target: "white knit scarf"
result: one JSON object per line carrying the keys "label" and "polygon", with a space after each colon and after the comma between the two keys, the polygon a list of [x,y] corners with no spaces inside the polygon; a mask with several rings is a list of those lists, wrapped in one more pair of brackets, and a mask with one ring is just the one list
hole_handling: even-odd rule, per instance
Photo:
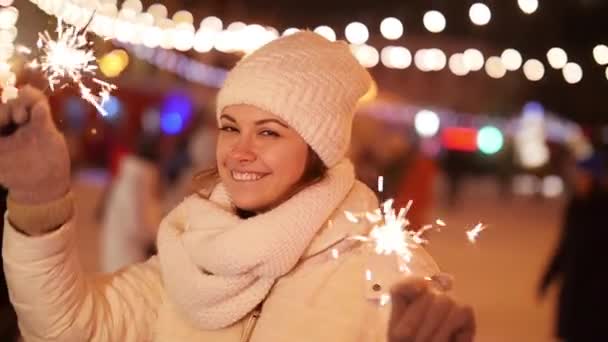
{"label": "white knit scarf", "polygon": [[272,210],[248,219],[241,219],[235,213],[225,189],[221,184],[214,189],[209,200],[196,196],[189,197],[166,217],[161,224],[158,237],[159,259],[165,288],[170,298],[184,315],[199,328],[205,330],[222,328],[231,325],[245,316],[264,300],[276,280],[294,268],[319,230],[347,196],[355,183],[353,165],[345,160],[329,170],[322,180],[302,190]]}

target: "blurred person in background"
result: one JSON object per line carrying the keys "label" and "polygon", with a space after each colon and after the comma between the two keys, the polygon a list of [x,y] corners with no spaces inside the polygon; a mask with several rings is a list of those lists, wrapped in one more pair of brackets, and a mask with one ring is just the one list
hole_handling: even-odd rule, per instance
{"label": "blurred person in background", "polygon": [[[401,125],[392,125],[384,124],[381,135],[383,138],[381,145],[377,143],[373,144],[375,157],[377,162],[376,165],[378,168],[379,176],[383,176],[384,184],[383,192],[379,195],[385,200],[391,198],[395,198],[398,192],[398,186],[406,170],[408,162],[409,152],[411,141],[408,140],[404,131],[406,129]],[[374,190],[377,186],[377,178],[374,185]]]}
{"label": "blurred person in background", "polygon": [[155,251],[154,244],[158,227],[163,214],[162,207],[160,171],[158,165],[158,154],[157,137],[144,135],[140,138],[135,153],[127,154],[120,162],[117,174],[112,182],[104,205],[101,231],[100,236],[100,264],[102,272],[112,272],[129,265],[147,260]]}
{"label": "blurred person in background", "polygon": [[496,154],[497,164],[496,177],[500,194],[503,199],[510,200],[512,194],[513,180],[516,169],[514,162],[515,162],[515,151],[513,142],[510,138],[506,138],[502,149]]}
{"label": "blurred person in background", "polygon": [[446,199],[449,206],[453,207],[457,205],[458,200],[467,171],[468,159],[468,152],[464,152],[447,149],[443,151],[442,166],[446,174],[447,186],[447,194]]}
{"label": "blurred person in background", "polygon": [[[424,340],[472,342],[476,325],[471,307],[458,302],[447,290],[451,283],[423,248],[415,248],[408,266],[412,273],[406,277],[397,266],[397,255],[379,256],[369,245],[347,238],[351,235],[369,234],[371,224],[352,224],[343,211],[364,212],[379,207],[375,193],[356,179],[353,164],[345,157],[351,138],[352,120],[358,101],[371,86],[371,77],[343,42],[332,42],[308,30],[273,41],[242,59],[231,71],[217,97],[216,121],[220,127],[216,151],[216,171],[208,173],[210,187],[201,187],[161,221],[157,243],[159,255],[115,273],[94,276],[83,273],[74,246],[73,196],[70,191],[69,159],[64,139],[50,120],[51,109],[41,91],[28,87],[20,90],[18,98],[0,106],[0,127],[13,121],[20,128],[10,137],[0,138],[0,182],[10,188],[3,259],[12,299],[26,340],[97,341],[157,341],[270,342],[276,341],[389,342]],[[365,280],[367,266],[374,270],[373,282]]]}
{"label": "blurred person in background", "polygon": [[558,300],[556,327],[555,335],[565,341],[608,341],[608,331],[606,327],[606,315],[597,309],[608,307],[608,268],[605,263],[608,259],[608,249],[606,245],[608,238],[608,230],[605,223],[608,210],[608,192],[606,188],[606,161],[602,154],[597,153],[578,163],[573,173],[573,195],[566,207],[559,244],[541,279],[539,292],[542,297],[551,285],[557,283],[560,288]]}
{"label": "blurred person in background", "polygon": [[353,119],[353,131],[352,135],[353,139],[348,155],[352,161],[356,168],[356,174],[358,179],[372,189],[376,189],[378,178],[381,174],[380,167],[376,152],[377,147],[375,143],[378,136],[381,135],[384,129],[383,124],[377,119],[366,113],[360,113]]}
{"label": "blurred person in background", "polygon": [[216,163],[215,151],[218,132],[216,125],[214,116],[203,112],[200,115],[202,121],[199,127],[191,136],[188,142],[186,151],[191,165],[182,170],[174,183],[170,185],[165,193],[164,200],[164,207],[166,211],[172,209],[186,197],[191,194],[196,190],[193,185],[193,179],[198,172],[205,170],[209,170],[215,167]]}
{"label": "blurred person in background", "polygon": [[[412,230],[418,230],[423,226],[431,223],[430,219],[430,215],[434,202],[433,198],[435,183],[438,173],[438,168],[434,159],[421,150],[421,145],[412,143],[409,147],[406,158],[406,162],[403,166],[402,175],[397,186],[395,198],[395,208],[405,207],[411,199],[412,205],[408,213],[408,218]],[[414,142],[414,138],[410,141]]]}
{"label": "blurred person in background", "polygon": [[[17,318],[16,314],[10,301],[3,266],[0,266],[0,341],[4,341],[11,342],[16,341],[19,335],[18,331]],[[0,186],[0,212],[4,213],[6,210],[6,198],[8,193],[5,187]],[[0,223],[0,233],[3,233],[4,227],[4,219]],[[0,244],[0,252],[2,251],[2,247]]]}

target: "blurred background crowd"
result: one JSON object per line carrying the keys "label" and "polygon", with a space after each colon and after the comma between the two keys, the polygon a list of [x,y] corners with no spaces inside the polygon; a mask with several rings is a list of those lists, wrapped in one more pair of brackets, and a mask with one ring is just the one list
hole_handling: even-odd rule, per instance
{"label": "blurred background crowd", "polygon": [[[55,118],[70,147],[84,265],[90,272],[111,271],[154,254],[155,233],[160,219],[190,192],[196,173],[213,167],[216,130],[214,97],[228,69],[258,44],[288,32],[291,27],[308,28],[330,39],[347,39],[359,61],[371,71],[376,83],[361,102],[355,121],[350,154],[360,178],[384,199],[395,198],[397,208],[414,200],[409,216],[412,230],[442,219],[448,226],[431,234],[428,248],[445,271],[456,275],[456,292],[476,308],[480,341],[553,341],[557,321],[560,329],[574,322],[558,312],[575,310],[562,305],[567,291],[593,293],[597,288],[580,285],[560,292],[549,290],[545,302],[540,299],[555,279],[592,278],[598,270],[606,237],[602,220],[607,178],[605,152],[608,141],[605,95],[608,83],[607,31],[602,22],[608,12],[608,2],[601,0],[537,1],[533,0],[425,1],[292,1],[236,0],[222,1],[162,0],[170,19],[193,26],[195,34],[181,36],[178,28],[173,37],[153,43],[116,24],[112,40],[93,39],[101,76],[119,87],[103,105],[108,114],[104,117],[69,88],[49,94]],[[33,47],[39,31],[54,29],[55,20],[29,1],[0,0],[0,5],[12,5],[20,10],[18,43]],[[108,1],[99,2],[114,5],[117,11],[149,12],[158,22],[159,7],[151,11],[151,1]],[[17,56],[13,60],[20,83],[32,83],[44,88],[44,80]],[[464,231],[481,222],[487,226],[476,244],[468,242]],[[573,269],[571,256],[584,254],[581,250],[591,250]],[[9,301],[2,299],[0,315],[10,317]],[[0,333],[12,334],[7,320],[0,320]],[[0,289],[5,297],[3,280]]]}

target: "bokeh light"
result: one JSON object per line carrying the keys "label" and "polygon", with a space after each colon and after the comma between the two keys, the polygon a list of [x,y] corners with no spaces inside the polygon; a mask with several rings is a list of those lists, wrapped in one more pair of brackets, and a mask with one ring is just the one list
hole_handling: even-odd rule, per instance
{"label": "bokeh light", "polygon": [[566,64],[562,70],[563,76],[567,83],[571,84],[575,84],[581,81],[583,77],[583,73],[582,69],[579,64],[572,62],[570,62]]}
{"label": "bokeh light", "polygon": [[440,125],[440,121],[439,117],[435,112],[428,110],[420,110],[415,116],[415,128],[419,135],[423,137],[431,137],[437,134]]}
{"label": "bokeh light", "polygon": [[477,143],[479,150],[483,153],[488,155],[497,153],[502,148],[504,141],[503,135],[499,129],[493,126],[485,126],[480,129],[477,135]]}
{"label": "bokeh light", "polygon": [[488,24],[491,19],[491,12],[488,6],[482,3],[474,3],[469,10],[469,15],[471,22],[478,26],[482,26]]}
{"label": "bokeh light", "polygon": [[393,17],[389,17],[382,20],[380,27],[380,30],[383,37],[389,40],[394,40],[399,39],[403,35],[404,29],[402,22],[398,19]]}
{"label": "bokeh light", "polygon": [[423,19],[423,23],[425,27],[429,32],[436,33],[442,32],[446,26],[446,20],[442,13],[436,10],[432,10],[425,13]]}
{"label": "bokeh light", "polygon": [[521,10],[526,14],[531,14],[535,12],[538,8],[539,5],[538,0],[518,0],[518,4]]}
{"label": "bokeh light", "polygon": [[544,75],[545,71],[544,65],[538,60],[534,59],[530,59],[524,63],[523,68],[524,74],[527,79],[531,81],[538,81],[542,79]]}
{"label": "bokeh light", "polygon": [[129,64],[129,57],[127,52],[121,49],[117,49],[110,52],[99,59],[98,63],[100,70],[105,76],[110,78],[119,76]]}
{"label": "bokeh light", "polygon": [[549,49],[547,53],[547,59],[552,68],[557,69],[561,69],[566,65],[568,61],[568,57],[566,52],[561,48],[557,47],[552,47],[554,48]]}
{"label": "bokeh light", "polygon": [[345,31],[345,36],[348,41],[353,44],[358,44],[358,45],[366,43],[369,37],[369,32],[367,27],[363,23],[357,22],[352,22],[346,26]]}

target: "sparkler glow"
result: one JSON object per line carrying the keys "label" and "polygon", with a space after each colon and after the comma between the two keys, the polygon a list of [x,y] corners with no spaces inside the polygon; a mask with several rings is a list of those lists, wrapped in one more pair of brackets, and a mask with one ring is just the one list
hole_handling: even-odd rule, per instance
{"label": "sparkler glow", "polygon": [[[406,216],[411,207],[413,202],[410,200],[405,207],[400,209],[397,214],[393,207],[394,199],[389,199],[382,204],[382,209],[378,208],[372,212],[368,212],[360,214],[347,211],[344,212],[347,219],[354,223],[359,223],[361,218],[364,218],[374,225],[370,232],[367,236],[359,235],[350,237],[350,239],[372,244],[376,253],[385,255],[394,254],[399,255],[399,271],[402,272],[410,273],[409,264],[412,258],[413,254],[412,250],[430,242],[427,239],[423,238],[424,234],[431,230],[439,230],[447,224],[441,219],[436,220],[437,227],[430,224],[423,226],[417,231],[408,229],[409,222]],[[480,222],[472,229],[466,232],[468,238],[471,243],[475,243],[480,232],[487,227]],[[371,280],[371,270],[366,270],[366,279]]]}
{"label": "sparkler glow", "polygon": [[468,239],[471,243],[475,243],[477,238],[479,235],[479,233],[487,228],[488,227],[482,224],[483,223],[479,223],[472,228],[472,229],[467,231],[466,234]]}
{"label": "sparkler glow", "polygon": [[337,259],[339,256],[339,250],[334,248],[334,249],[331,250],[332,257],[335,259]]}
{"label": "sparkler glow", "polygon": [[[95,74],[97,69],[96,58],[91,47],[92,43],[86,39],[86,25],[82,30],[70,25],[64,25],[60,17],[56,29],[57,39],[53,39],[47,31],[40,33],[37,45],[41,53],[40,57],[29,63],[29,67],[41,70],[46,76],[51,91],[55,91],[56,86],[66,87],[69,83],[62,83],[63,79],[68,79],[78,87],[82,98],[94,106],[105,117],[107,113],[103,106],[104,102],[108,99],[112,90],[116,89],[115,85],[96,78]],[[84,76],[90,76],[95,84],[101,88],[96,94],[92,89],[83,82]]]}
{"label": "sparkler glow", "polygon": [[[391,198],[382,204],[382,211],[379,209],[371,213],[355,214],[346,211],[345,214],[350,221],[358,221],[358,217],[365,217],[369,222],[375,224],[368,236],[354,236],[350,238],[356,240],[374,244],[375,253],[387,255],[393,253],[397,254],[405,263],[409,262],[413,254],[411,249],[416,248],[424,241],[420,236],[430,228],[422,229],[418,232],[412,231],[406,229],[409,223],[405,216],[411,205],[411,200],[406,208],[400,208],[398,215],[392,206],[394,201]],[[407,269],[400,267],[401,270]]]}

